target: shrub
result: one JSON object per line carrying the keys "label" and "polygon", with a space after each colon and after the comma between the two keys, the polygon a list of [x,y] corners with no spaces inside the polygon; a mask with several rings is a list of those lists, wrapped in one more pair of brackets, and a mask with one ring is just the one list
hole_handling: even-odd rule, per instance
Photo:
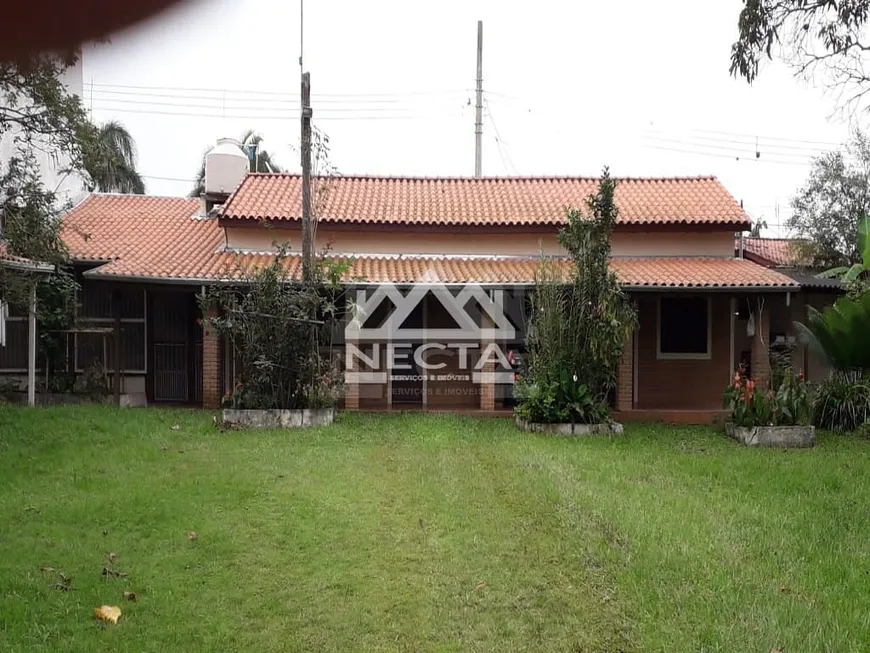
{"label": "shrub", "polygon": [[870,418],[870,380],[866,377],[852,379],[844,375],[835,375],[822,383],[817,391],[814,407],[814,424],[819,427],[835,431],[850,432],[863,426]]}
{"label": "shrub", "polygon": [[576,375],[570,375],[567,370],[563,370],[559,382],[545,381],[539,384],[520,381],[516,387],[516,394],[520,402],[515,413],[522,419],[528,422],[541,423],[601,423],[606,421],[608,417],[607,406],[596,399],[587,385],[580,383]]}
{"label": "shrub", "polygon": [[573,208],[567,211],[568,225],[559,232],[559,242],[570,255],[570,265],[566,266],[560,261],[543,258],[536,276],[536,286],[531,298],[527,334],[527,368],[517,389],[517,415],[530,421],[551,423],[558,422],[595,423],[606,421],[608,414],[608,397],[616,385],[616,368],[622,354],[622,347],[636,325],[636,313],[609,266],[611,249],[610,238],[618,213],[614,200],[615,183],[605,168],[596,194],[587,199],[586,214]]}
{"label": "shrub", "polygon": [[313,280],[299,283],[289,271],[286,248],[282,246],[270,264],[262,268],[248,269],[238,260],[235,270],[230,270],[224,283],[210,287],[200,299],[203,313],[210,316],[202,321],[204,328],[213,329],[232,344],[241,362],[241,374],[232,391],[224,395],[224,404],[235,408],[256,409],[315,409],[334,405],[343,388],[342,375],[335,362],[320,351],[330,349],[334,323],[339,312],[338,306],[340,267],[323,258],[316,262]]}
{"label": "shrub", "polygon": [[795,376],[790,369],[786,369],[778,388],[775,392],[775,420],[777,425],[789,426],[796,425],[810,425],[812,416],[812,407],[809,389],[802,374]]}
{"label": "shrub", "polygon": [[808,319],[806,324],[794,323],[803,342],[808,345],[812,354],[838,372],[847,376],[856,372],[867,373],[870,369],[870,340],[867,336],[870,331],[870,290],[856,300],[848,297],[841,297],[831,306],[826,308],[821,312],[811,307],[807,307]]}
{"label": "shrub", "polygon": [[727,387],[724,396],[724,406],[731,411],[730,420],[734,425],[740,427],[805,425],[810,423],[811,406],[808,388],[802,375],[796,377],[787,370],[778,389],[762,391],[757,388],[754,379],[743,379],[739,373],[735,376],[733,383]]}

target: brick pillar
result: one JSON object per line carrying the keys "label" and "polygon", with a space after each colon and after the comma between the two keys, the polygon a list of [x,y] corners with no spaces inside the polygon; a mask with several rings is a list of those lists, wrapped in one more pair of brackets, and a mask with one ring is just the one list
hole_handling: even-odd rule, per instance
{"label": "brick pillar", "polygon": [[[204,327],[202,342],[203,351],[202,362],[203,408],[220,408],[222,386],[221,377],[220,337],[212,328]],[[209,311],[205,317],[212,317],[217,314],[213,311]]]}
{"label": "brick pillar", "polygon": [[633,394],[634,386],[634,369],[633,365],[634,361],[634,333],[623,344],[621,361],[618,364],[617,373],[616,408],[619,411],[628,411],[634,409],[634,398]]}
{"label": "brick pillar", "polygon": [[[495,411],[495,391],[494,374],[496,370],[495,363],[489,355],[489,360],[485,363],[480,371],[484,377],[480,385],[480,401],[479,408],[483,411]],[[484,313],[481,318],[481,328],[484,330],[493,329],[493,324],[489,316]],[[485,352],[487,347],[494,341],[485,335],[481,337],[480,348],[481,353]]]}
{"label": "brick pillar", "polygon": [[762,311],[754,311],[755,325],[755,333],[751,345],[751,361],[752,375],[756,383],[757,388],[763,390],[769,388],[771,375],[769,352],[769,339],[770,335],[769,320],[769,308],[765,307]]}
{"label": "brick pillar", "polygon": [[[359,383],[355,381],[351,382],[347,382],[344,403],[345,410],[359,410]],[[345,355],[346,363],[346,372],[359,372],[359,361],[355,356],[351,358],[347,355],[347,347],[351,345],[358,345],[358,342],[353,340],[345,340],[346,351]]]}

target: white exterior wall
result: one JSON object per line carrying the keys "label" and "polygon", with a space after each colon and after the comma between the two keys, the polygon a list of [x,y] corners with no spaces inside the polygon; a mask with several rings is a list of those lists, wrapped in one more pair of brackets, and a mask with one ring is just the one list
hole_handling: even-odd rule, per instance
{"label": "white exterior wall", "polygon": [[[337,230],[325,225],[318,225],[315,249],[322,249],[329,245],[333,253],[377,254],[476,255],[536,256],[543,252],[547,254],[565,254],[557,242],[555,230],[550,234],[497,233],[493,234],[456,234],[445,228],[440,232],[415,233],[402,230],[388,231]],[[730,258],[734,256],[734,237],[732,232],[693,233],[631,232],[618,232],[612,238],[613,256],[624,257],[668,256],[706,256]],[[228,245],[234,249],[254,251],[274,251],[273,239],[284,239],[290,242],[291,251],[299,252],[301,248],[301,231],[297,228],[269,229],[257,226],[226,227]]]}
{"label": "white exterior wall", "polygon": [[[36,150],[35,155],[40,168],[42,181],[47,190],[55,191],[60,202],[74,201],[84,192],[85,188],[84,180],[77,174],[68,174],[62,171],[69,166],[69,157],[63,152],[50,153]],[[70,93],[83,97],[83,75],[82,58],[80,57],[76,64],[65,71],[61,80]],[[5,172],[6,164],[16,152],[14,140],[18,128],[12,128],[0,138],[0,171]]]}

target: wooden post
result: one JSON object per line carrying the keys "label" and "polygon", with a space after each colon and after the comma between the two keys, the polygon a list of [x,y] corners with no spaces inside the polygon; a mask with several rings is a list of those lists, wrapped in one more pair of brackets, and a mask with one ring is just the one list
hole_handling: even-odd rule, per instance
{"label": "wooden post", "polygon": [[311,279],[312,270],[311,270],[313,250],[313,228],[311,210],[311,128],[312,110],[310,104],[310,73],[302,73],[301,146],[302,192],[302,254],[303,280],[307,282]]}
{"label": "wooden post", "polygon": [[114,399],[116,405],[120,407],[121,401],[121,355],[122,351],[121,344],[121,307],[120,292],[115,290],[112,295],[112,300],[114,320],[113,343],[114,373],[114,381],[113,385]]}
{"label": "wooden post", "polygon": [[36,318],[37,306],[37,285],[38,281],[34,279],[31,284],[30,293],[28,319],[28,406],[35,406],[36,372],[36,340],[37,322]]}

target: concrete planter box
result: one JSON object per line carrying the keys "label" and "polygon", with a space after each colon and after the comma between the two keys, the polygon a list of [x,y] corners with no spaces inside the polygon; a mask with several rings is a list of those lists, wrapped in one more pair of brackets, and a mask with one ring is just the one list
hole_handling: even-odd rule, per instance
{"label": "concrete planter box", "polygon": [[298,428],[331,425],[334,420],[334,408],[321,409],[285,410],[276,409],[264,410],[223,409],[223,422],[247,427],[264,428]]}
{"label": "concrete planter box", "polygon": [[532,423],[516,418],[516,423],[517,427],[524,431],[538,433],[571,437],[581,437],[597,435],[609,435],[607,436],[620,435],[623,433],[623,425],[615,422],[600,424],[582,424],[560,423],[552,424]]}
{"label": "concrete planter box", "polygon": [[726,431],[729,436],[748,446],[776,447],[785,448],[803,448],[815,446],[815,437],[814,433],[815,427],[811,426],[770,426],[748,427],[737,427],[730,423],[726,427]]}

